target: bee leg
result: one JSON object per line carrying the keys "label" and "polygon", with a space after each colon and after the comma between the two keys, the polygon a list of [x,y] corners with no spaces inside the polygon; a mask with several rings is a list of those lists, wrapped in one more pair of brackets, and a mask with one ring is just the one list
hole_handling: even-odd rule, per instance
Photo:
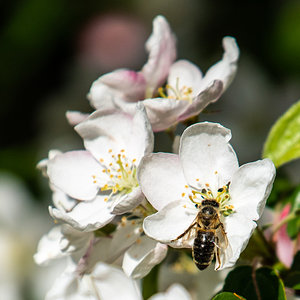
{"label": "bee leg", "polygon": [[180,235],[175,239],[171,240],[171,242],[173,242],[185,236],[191,229],[193,227],[198,223],[196,222],[193,223],[189,226],[187,230],[186,230]]}

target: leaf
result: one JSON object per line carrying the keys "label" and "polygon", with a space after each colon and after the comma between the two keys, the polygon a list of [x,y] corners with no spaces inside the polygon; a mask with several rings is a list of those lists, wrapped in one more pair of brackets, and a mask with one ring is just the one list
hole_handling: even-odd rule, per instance
{"label": "leaf", "polygon": [[272,127],[265,143],[263,153],[263,158],[270,158],[274,163],[277,168],[283,164],[300,157],[300,101],[297,101],[283,116],[282,115]]}
{"label": "leaf", "polygon": [[300,185],[296,190],[294,194],[292,196],[292,201],[291,199],[292,206],[290,212],[290,214],[294,214],[295,216],[292,220],[287,223],[287,232],[290,238],[292,239],[296,239],[300,231],[300,214],[299,216],[300,208]]}
{"label": "leaf", "polygon": [[298,251],[294,257],[294,258],[291,268],[292,271],[299,271],[300,273],[300,251]]}
{"label": "leaf", "polygon": [[240,300],[238,299],[242,300],[246,300],[245,298],[241,296],[236,294],[237,293],[223,292],[215,296],[212,300]]}
{"label": "leaf", "polygon": [[286,298],[283,283],[279,278],[277,274],[273,269],[264,267],[256,270],[254,274],[251,266],[241,266],[236,268],[228,274],[224,284],[223,291],[235,293],[242,296],[248,300],[255,300],[259,299],[268,300],[286,300]]}

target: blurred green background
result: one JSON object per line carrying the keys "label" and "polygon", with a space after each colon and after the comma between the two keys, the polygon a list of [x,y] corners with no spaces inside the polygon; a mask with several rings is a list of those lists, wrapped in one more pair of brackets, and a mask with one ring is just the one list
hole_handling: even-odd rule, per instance
{"label": "blurred green background", "polygon": [[[92,111],[86,97],[92,82],[102,74],[123,66],[139,70],[147,59],[144,49],[144,43],[152,31],[152,19],[160,13],[166,17],[177,37],[178,57],[190,60],[196,64],[205,72],[210,66],[221,58],[223,51],[221,45],[222,38],[227,35],[236,37],[241,53],[237,75],[233,83],[217,103],[208,107],[207,112],[200,115],[199,119],[219,122],[231,129],[233,134],[232,143],[242,163],[259,159],[269,129],[278,117],[300,98],[300,0],[249,1],[212,0],[113,0],[109,1],[93,0],[78,1],[62,0],[16,0],[0,2],[0,124],[1,128],[0,151],[0,171],[10,173],[23,183],[35,204],[39,205],[44,214],[43,219],[45,223],[52,224],[47,214],[47,204],[51,203],[51,197],[47,182],[36,169],[37,162],[47,156],[48,150],[54,148],[63,150],[80,149],[82,142],[65,119],[66,110]],[[283,168],[294,183],[300,183],[299,162],[293,162]],[[171,151],[171,144],[165,132],[156,135],[156,150]]]}

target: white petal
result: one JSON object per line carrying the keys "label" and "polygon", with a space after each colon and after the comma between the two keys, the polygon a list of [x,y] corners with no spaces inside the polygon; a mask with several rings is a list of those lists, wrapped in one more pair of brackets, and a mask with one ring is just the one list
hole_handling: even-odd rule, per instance
{"label": "white petal", "polygon": [[180,121],[186,120],[186,119],[199,114],[206,106],[215,101],[221,96],[223,89],[223,85],[222,81],[216,80],[214,81],[213,81],[211,85],[210,85],[198,95],[193,99],[193,101],[188,107],[178,118],[179,122]]}
{"label": "white petal", "polygon": [[87,252],[81,259],[78,264],[77,271],[78,274],[90,273],[97,262],[101,261],[107,263],[111,264],[123,254],[140,236],[142,231],[141,229],[141,225],[128,221],[118,226],[117,230],[112,233],[110,237],[104,237],[96,238],[90,246]]}
{"label": "white petal", "polygon": [[[198,95],[199,91],[199,86],[201,82],[202,78],[202,73],[198,67],[192,63],[186,60],[177,60],[171,67],[169,73],[168,80],[168,84],[174,88],[178,88],[180,89],[184,87],[188,88],[192,88],[192,97],[194,97]],[[169,91],[168,96],[172,95],[172,91]]]}
{"label": "white petal", "polygon": [[179,152],[180,158],[186,179],[189,184],[197,188],[204,188],[207,183],[212,191],[215,192],[221,187],[229,182],[233,173],[238,169],[238,163],[236,155],[230,144],[228,143],[231,137],[231,133],[229,129],[227,129],[219,124],[215,123],[204,122],[195,124],[187,128],[184,132],[181,138],[180,148]]}
{"label": "white petal", "polygon": [[113,203],[110,207],[111,211],[112,214],[116,214],[119,215],[127,212],[133,209],[139,205],[145,198],[142,192],[140,187],[138,187],[133,189],[130,193],[120,196],[116,195],[117,200],[116,198],[115,202],[112,198]]}
{"label": "white petal", "polygon": [[122,267],[126,275],[136,279],[145,277],[151,270],[154,266],[158,264],[165,258],[167,254],[168,246],[160,243],[146,236],[143,236],[132,246],[127,250],[125,254],[123,259],[123,263]]}
{"label": "white petal", "polygon": [[[226,233],[228,239],[229,245],[228,249],[221,253],[220,257],[222,264],[221,268],[218,269],[221,270],[224,268],[231,267],[235,264],[239,257],[242,251],[245,249],[252,234],[257,225],[256,223],[246,218],[241,214],[237,213],[233,213],[225,218],[224,224]],[[216,268],[219,266],[216,262]]]}
{"label": "white petal", "polygon": [[52,228],[49,233],[43,236],[39,242],[37,249],[37,253],[34,255],[34,259],[37,264],[40,265],[48,265],[48,264],[51,260],[60,258],[66,255],[66,253],[63,253],[61,250],[60,244],[59,244],[62,237],[61,228],[60,226],[55,226],[57,227]]}
{"label": "white petal", "polygon": [[239,55],[239,51],[238,47],[234,38],[230,37],[223,37],[223,47],[225,51],[222,60],[215,64],[208,70],[201,83],[201,89],[205,89],[209,85],[215,80],[221,80],[223,83],[223,91],[225,91],[232,81],[234,77],[237,70],[237,62]]}
{"label": "white petal", "polygon": [[[144,232],[150,237],[154,239],[163,243],[169,243],[183,233],[193,222],[198,212],[199,211],[192,206],[192,202],[188,201],[180,200],[182,201],[173,201],[158,212],[145,218],[143,224]],[[171,244],[171,246],[181,247],[184,247],[181,240],[179,240]]]}
{"label": "white petal", "polygon": [[162,16],[157,16],[153,21],[153,31],[146,43],[146,48],[149,53],[148,61],[144,66],[142,70],[143,75],[146,79],[149,97],[151,97],[155,91],[157,87],[163,84],[168,74],[171,65],[175,59],[176,55],[176,43],[175,38],[166,19]]}
{"label": "white petal", "polygon": [[187,101],[173,99],[167,98],[154,98],[150,99],[143,100],[151,125],[154,132],[162,131],[167,129],[178,122],[178,118],[189,106],[189,102]]}
{"label": "white petal", "polygon": [[114,299],[131,300],[142,300],[141,294],[136,282],[132,279],[128,277],[120,270],[114,267],[109,266],[102,263],[96,265],[95,269],[92,274],[92,279],[94,280],[94,284],[98,291],[101,300],[110,300]]}
{"label": "white petal", "polygon": [[88,97],[92,105],[97,109],[105,109],[114,107],[114,98],[120,98],[125,101],[134,102],[143,99],[145,94],[146,86],[146,82],[144,76],[141,72],[136,72],[131,70],[125,69],[119,69],[109,73],[108,73],[100,77],[92,84]]}
{"label": "white petal", "polygon": [[136,159],[138,164],[140,159],[145,153],[152,152],[154,141],[153,133],[143,105],[141,103],[136,106],[135,116],[132,116],[119,110],[96,111],[85,121],[76,126],[75,129],[81,136],[84,140],[85,147],[98,159],[103,158],[105,164],[107,160],[111,160],[110,148],[112,150],[112,154],[118,154],[123,149],[125,149],[125,155],[132,159]]}
{"label": "white petal", "polygon": [[73,198],[81,200],[90,200],[94,198],[97,193],[99,188],[97,184],[93,183],[93,175],[101,174],[101,167],[90,153],[86,151],[72,151],[60,155],[56,155],[53,159],[48,160],[48,166],[47,170],[50,180],[54,185]]}
{"label": "white petal", "polygon": [[267,199],[270,194],[276,171],[274,165],[270,159],[266,159],[242,165],[233,176],[229,190],[231,199],[231,203],[236,211],[244,215],[244,217],[250,220],[258,220],[262,213]]}
{"label": "white petal", "polygon": [[183,286],[177,283],[175,283],[171,285],[165,293],[159,293],[154,295],[147,300],[191,300],[192,298]]}
{"label": "white petal", "polygon": [[88,116],[88,114],[79,112],[77,111],[67,111],[66,113],[66,117],[70,125],[74,126],[85,120]]}
{"label": "white petal", "polygon": [[48,177],[47,172],[47,166],[49,159],[50,159],[54,158],[57,154],[61,154],[62,152],[58,150],[50,150],[48,154],[48,158],[42,159],[37,165],[37,169],[39,169],[44,177]]}
{"label": "white petal", "polygon": [[53,190],[52,199],[54,206],[60,210],[65,211],[71,211],[78,202],[78,201],[70,197],[63,192],[58,189],[54,186],[52,184],[51,189]]}
{"label": "white petal", "polygon": [[114,217],[114,215],[110,213],[110,210],[107,204],[104,200],[105,196],[97,196],[93,201],[89,201],[79,202],[70,212],[66,212],[55,208],[49,207],[49,212],[52,217],[56,220],[70,225],[74,228],[78,230],[88,232],[93,231],[104,226],[110,222]]}
{"label": "white petal", "polygon": [[185,187],[186,183],[180,163],[178,155],[165,153],[156,153],[144,157],[139,166],[137,173],[139,183],[145,196],[155,209],[159,210],[171,202],[182,198],[182,193],[184,193],[186,188]]}

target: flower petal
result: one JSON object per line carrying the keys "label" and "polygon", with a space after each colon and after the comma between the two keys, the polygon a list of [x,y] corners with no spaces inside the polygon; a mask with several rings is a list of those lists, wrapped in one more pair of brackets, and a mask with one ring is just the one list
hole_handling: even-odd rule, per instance
{"label": "flower petal", "polygon": [[57,187],[67,194],[73,198],[81,200],[89,200],[93,199],[96,195],[99,189],[98,185],[93,183],[93,175],[101,174],[101,167],[89,152],[85,151],[71,151],[60,155],[58,154],[52,159],[48,160],[48,165],[47,172],[51,182]]}
{"label": "flower petal", "polygon": [[[185,86],[187,88],[191,88],[192,90],[192,97],[194,97],[198,95],[199,91],[199,86],[201,82],[202,78],[202,72],[197,66],[190,62],[186,60],[178,60],[171,66],[168,77],[168,85],[169,85],[174,88],[178,88],[179,90]],[[169,88],[169,90],[168,95],[173,94],[172,93]]]}
{"label": "flower petal", "polygon": [[218,80],[214,80],[210,86],[209,86],[194,98],[193,101],[188,107],[178,118],[179,121],[182,121],[199,114],[205,107],[216,100],[221,96],[223,89],[223,85],[222,81]]}
{"label": "flower petal", "polygon": [[97,196],[93,201],[83,202],[79,202],[70,212],[66,212],[55,208],[49,207],[49,212],[52,217],[56,220],[70,225],[77,230],[86,232],[93,231],[104,226],[114,219],[114,215],[110,213],[110,210],[107,204],[104,200],[105,196]]}
{"label": "flower petal", "polygon": [[119,215],[127,212],[133,209],[139,205],[145,198],[142,192],[140,187],[138,187],[133,189],[130,193],[119,196],[117,194],[115,202],[112,198],[112,204],[110,207],[112,215],[113,214]]}
{"label": "flower petal", "polygon": [[77,111],[67,111],[66,113],[66,117],[70,125],[74,126],[85,120],[88,116],[88,114],[79,112]]}
{"label": "flower petal", "polygon": [[250,220],[258,220],[262,213],[267,199],[271,191],[276,171],[274,165],[270,159],[266,159],[246,164],[240,167],[233,176],[230,185],[229,192],[231,199],[231,203],[234,207],[234,209],[237,213],[241,214],[246,218]]}
{"label": "flower petal", "polygon": [[225,91],[232,81],[234,77],[237,70],[237,62],[239,55],[239,50],[235,40],[233,37],[223,37],[223,47],[225,51],[222,60],[217,63],[210,68],[205,75],[201,83],[201,89],[203,90],[215,80],[221,80],[223,83],[223,91]]}
{"label": "flower petal", "polygon": [[163,293],[159,293],[154,295],[147,300],[190,300],[192,299],[188,292],[186,290],[181,284],[175,283],[169,287],[167,291]]}
{"label": "flower petal", "polygon": [[98,78],[92,85],[89,93],[88,98],[93,106],[97,109],[106,109],[114,107],[114,98],[120,98],[124,100],[124,101],[133,102],[143,99],[145,94],[146,86],[146,82],[144,76],[141,72],[136,72],[131,70],[125,69],[119,69],[109,73],[105,74]]}
{"label": "flower petal", "polygon": [[107,263],[111,264],[123,254],[140,236],[142,231],[141,229],[141,225],[139,224],[128,222],[122,222],[114,232],[108,237],[103,237],[95,238],[91,244],[88,250],[83,257],[79,261],[77,269],[77,273],[81,275],[92,272],[93,269],[97,262],[101,261]]}
{"label": "flower petal", "polygon": [[140,103],[136,105],[135,115],[132,116],[119,110],[96,111],[85,121],[76,126],[75,129],[81,136],[84,140],[85,147],[98,159],[111,160],[111,156],[110,152],[117,155],[123,149],[125,149],[125,155],[132,159],[136,159],[138,164],[140,159],[145,153],[152,152],[154,141],[153,133],[143,105]]}
{"label": "flower petal", "polygon": [[60,258],[65,256],[67,254],[62,252],[59,243],[62,237],[61,228],[60,226],[56,226],[50,230],[48,234],[44,235],[39,242],[37,249],[37,251],[34,255],[34,261],[39,265],[48,265],[48,264],[51,260]]}
{"label": "flower petal", "polygon": [[157,16],[153,21],[153,31],[146,43],[146,48],[149,53],[148,62],[143,66],[142,71],[147,83],[146,99],[148,97],[152,97],[157,87],[163,84],[166,79],[171,65],[176,57],[176,41],[174,36],[166,19],[162,16]]}
{"label": "flower petal", "polygon": [[126,275],[136,279],[142,278],[146,276],[151,270],[154,266],[158,264],[165,258],[167,254],[168,246],[160,243],[146,236],[142,236],[138,241],[127,250],[125,254],[123,259],[123,263],[122,267]]}
{"label": "flower petal", "polygon": [[[154,239],[163,243],[169,243],[174,240],[186,230],[193,222],[198,212],[198,210],[193,207],[191,202],[182,200],[178,201],[173,201],[163,208],[158,212],[145,218],[143,224],[144,232],[150,237]],[[182,241],[178,240],[173,242],[171,246],[182,247],[186,247]]]}
{"label": "flower petal", "polygon": [[[234,266],[240,255],[243,250],[245,249],[252,234],[257,225],[255,222],[245,218],[242,214],[237,213],[233,213],[225,218],[224,224],[227,237],[229,243],[229,247],[225,251],[221,251],[220,257],[222,264],[218,270],[221,270],[225,268]],[[216,262],[216,268],[219,266]]]}
{"label": "flower petal", "polygon": [[236,155],[230,144],[228,143],[231,137],[231,133],[230,130],[216,123],[205,122],[195,124],[187,128],[183,133],[181,140],[179,154],[186,179],[189,184],[197,188],[204,188],[208,185],[214,194],[220,186],[221,187],[229,182],[233,173],[238,169],[238,163]]}
{"label": "flower petal", "polygon": [[154,132],[162,131],[167,129],[178,122],[178,117],[189,107],[189,102],[187,101],[180,100],[168,98],[154,98],[150,99],[147,99],[143,101],[144,106],[145,104],[146,111]]}
{"label": "flower petal", "polygon": [[148,155],[143,158],[138,168],[137,175],[139,183],[145,196],[155,209],[159,210],[171,202],[182,198],[182,195],[185,191],[186,182],[183,174],[178,155],[165,153],[156,153],[154,154]]}
{"label": "flower petal", "polygon": [[136,281],[128,277],[119,269],[102,263],[98,263],[95,268],[92,274],[92,277],[94,281],[94,285],[97,289],[100,299],[105,300],[119,299],[126,300],[142,300],[142,297]]}

